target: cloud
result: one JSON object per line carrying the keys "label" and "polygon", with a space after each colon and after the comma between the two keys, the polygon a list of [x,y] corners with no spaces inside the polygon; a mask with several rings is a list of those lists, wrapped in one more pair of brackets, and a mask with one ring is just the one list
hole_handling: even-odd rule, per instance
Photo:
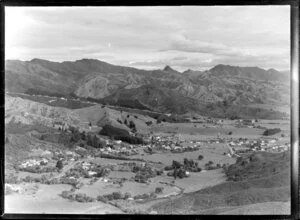
{"label": "cloud", "polygon": [[5,7],[5,14],[6,18],[5,47],[6,59],[13,59],[30,60],[34,58],[50,59],[54,61],[77,60],[83,57],[99,59],[118,65],[130,65],[142,68],[161,68],[166,65],[172,65],[178,69],[197,68],[206,68],[218,62],[246,65],[265,66],[269,68],[278,68],[289,69],[289,27],[289,6],[253,6],[225,7],[221,6],[207,7],[195,6],[165,7]]}
{"label": "cloud", "polygon": [[182,35],[177,35],[173,37],[172,37],[170,46],[169,46],[165,49],[159,50],[161,51],[174,50],[187,52],[206,53],[214,54],[219,55],[231,55],[236,56],[243,55],[245,52],[241,50],[231,47],[228,46],[224,44],[220,43],[207,42],[198,40],[193,40],[189,39]]}

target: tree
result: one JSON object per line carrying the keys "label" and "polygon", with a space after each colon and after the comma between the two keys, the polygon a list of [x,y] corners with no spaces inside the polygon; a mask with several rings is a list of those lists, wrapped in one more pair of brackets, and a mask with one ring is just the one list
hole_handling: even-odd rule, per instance
{"label": "tree", "polygon": [[223,105],[224,107],[228,107],[228,101],[227,100],[223,100]]}
{"label": "tree", "polygon": [[199,155],[198,158],[198,160],[202,160],[204,158],[203,155]]}
{"label": "tree", "polygon": [[86,140],[86,136],[85,131],[82,131],[81,135],[81,139],[84,140]]}
{"label": "tree", "polygon": [[133,121],[130,121],[129,126],[130,129],[136,129],[136,126]]}
{"label": "tree", "polygon": [[60,171],[63,167],[63,163],[62,160],[58,160],[56,166]]}
{"label": "tree", "polygon": [[91,146],[93,145],[92,141],[93,143],[91,135],[89,133],[87,136],[87,145]]}
{"label": "tree", "polygon": [[99,140],[96,135],[93,136],[92,145],[93,147],[98,148],[99,146]]}

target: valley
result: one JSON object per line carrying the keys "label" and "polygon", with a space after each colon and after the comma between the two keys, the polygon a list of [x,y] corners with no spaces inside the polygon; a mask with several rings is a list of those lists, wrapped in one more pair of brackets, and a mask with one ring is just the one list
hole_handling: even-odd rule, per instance
{"label": "valley", "polygon": [[[5,212],[38,213],[105,214],[109,213],[138,214],[182,214],[186,213],[201,214],[250,214],[274,212],[271,204],[285,204],[283,213],[289,214],[289,192],[290,133],[289,120],[245,119],[230,119],[214,118],[198,115],[169,115],[151,111],[114,106],[72,99],[7,93],[5,97],[5,161],[6,165],[5,180]],[[265,208],[256,209],[254,205]],[[272,129],[277,130],[273,135]]]}
{"label": "valley", "polygon": [[92,218],[96,216],[152,216],[178,215],[179,217],[213,215],[228,216],[265,215],[270,218],[292,218],[296,216],[296,198],[291,195],[295,190],[292,172],[298,170],[291,166],[294,160],[296,134],[294,130],[298,125],[295,80],[297,42],[291,33],[295,33],[297,4],[288,2],[283,4],[266,3],[261,1],[254,5],[240,4],[229,5],[221,4],[188,5],[140,4],[136,6],[111,4],[95,1],[85,7],[71,7],[69,3],[57,4],[51,1],[49,7],[28,7],[23,4],[3,2],[5,26],[5,49],[3,71],[4,85],[2,93],[4,97],[4,174],[4,207],[3,218],[14,218],[42,216]]}

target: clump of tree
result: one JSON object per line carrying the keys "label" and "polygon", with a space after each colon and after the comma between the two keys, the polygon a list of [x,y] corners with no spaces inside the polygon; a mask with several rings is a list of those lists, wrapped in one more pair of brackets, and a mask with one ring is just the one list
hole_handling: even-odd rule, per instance
{"label": "clump of tree", "polygon": [[95,199],[89,196],[88,196],[85,194],[84,193],[72,194],[72,192],[68,191],[64,191],[59,195],[63,198],[68,199],[72,201],[75,201],[83,203],[93,202],[97,201]]}
{"label": "clump of tree", "polygon": [[[119,128],[114,127],[110,125],[105,125],[99,134],[109,136],[109,137],[114,139],[115,140],[121,140],[128,143],[133,144],[144,144],[144,143],[143,139],[139,137],[131,136],[130,133],[126,130]],[[135,128],[135,125],[131,125],[131,127]]]}
{"label": "clump of tree", "polygon": [[148,166],[140,167],[142,166],[135,166],[132,168],[132,172],[135,172],[136,174],[134,178],[135,181],[141,183],[147,183],[149,179],[161,174],[161,172],[158,172],[154,169]]}
{"label": "clump of tree", "polygon": [[152,121],[147,121],[145,122],[147,126],[151,126],[152,125]]}
{"label": "clump of tree", "polygon": [[101,135],[110,136],[108,137],[119,136],[130,136],[129,132],[127,130],[111,126],[112,125],[105,125],[99,133]]}
{"label": "clump of tree", "polygon": [[263,134],[264,136],[268,136],[273,135],[282,131],[281,130],[280,128],[275,128],[273,129],[266,129]]}
{"label": "clump of tree", "polygon": [[110,194],[100,195],[97,197],[97,201],[101,201],[105,203],[109,201],[116,200],[121,200],[119,199],[125,200],[129,198],[131,198],[131,194],[127,192],[125,193],[124,194],[118,191],[119,192],[114,192]]}
{"label": "clump of tree", "polygon": [[100,138],[99,138],[95,135],[92,136],[91,134],[88,134],[86,138],[87,142],[86,141],[87,145],[91,146],[95,148],[104,148],[106,144],[105,143],[105,142],[100,140]]}

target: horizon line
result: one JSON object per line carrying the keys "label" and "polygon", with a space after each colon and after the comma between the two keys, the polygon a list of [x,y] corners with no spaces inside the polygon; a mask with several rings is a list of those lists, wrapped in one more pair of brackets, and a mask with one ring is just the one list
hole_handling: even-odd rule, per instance
{"label": "horizon line", "polygon": [[169,64],[165,64],[161,69],[145,69],[129,66],[125,66],[117,64],[113,64],[109,62],[94,58],[83,58],[75,60],[56,61],[46,59],[38,58],[33,58],[30,60],[12,59],[5,59],[5,62],[10,61],[33,62],[31,61],[36,60],[42,60],[55,63],[59,63],[61,64],[65,62],[75,62],[85,60],[94,60],[106,63],[111,65],[125,67],[133,68],[135,69],[149,71],[159,70],[163,70],[164,68],[169,67],[174,70],[180,73],[182,73],[190,70],[193,71],[199,71],[204,72],[214,68],[215,67],[220,65],[234,67],[238,67],[245,68],[250,67],[262,69],[266,71],[274,69],[273,70],[280,72],[290,71],[290,67],[289,69],[280,70],[273,68],[264,68],[257,66],[237,66],[226,64],[222,64],[222,63],[214,65],[211,67],[205,70],[200,70],[196,69],[188,68],[183,71],[182,72],[177,70],[170,65]]}

